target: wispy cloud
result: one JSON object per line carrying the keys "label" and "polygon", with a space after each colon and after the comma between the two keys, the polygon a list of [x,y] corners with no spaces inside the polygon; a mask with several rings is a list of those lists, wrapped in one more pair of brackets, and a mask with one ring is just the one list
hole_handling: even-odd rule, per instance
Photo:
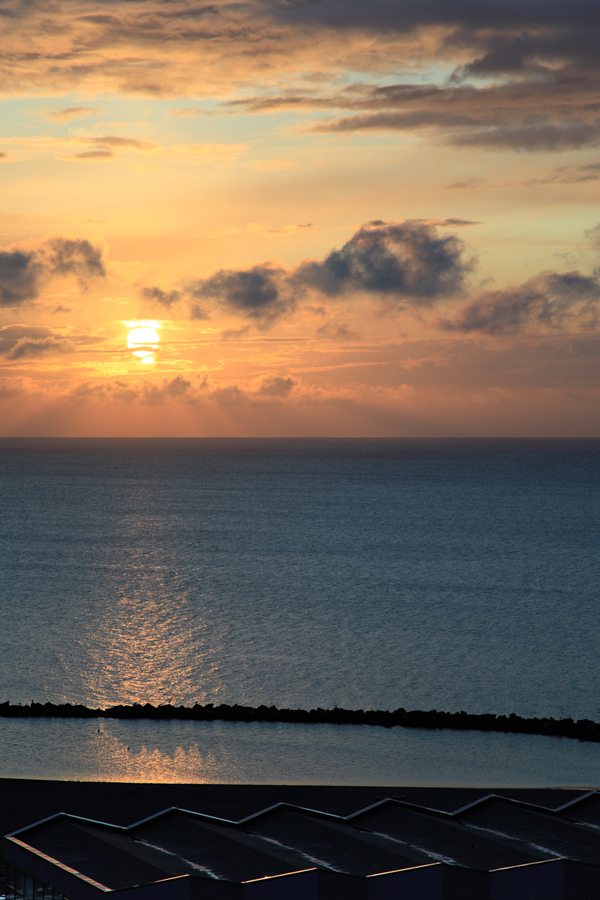
{"label": "wispy cloud", "polygon": [[43,111],[41,114],[53,121],[61,123],[66,123],[72,120],[100,114],[101,110],[97,107],[75,106],[57,109],[50,111]]}
{"label": "wispy cloud", "polygon": [[161,145],[154,142],[121,135],[79,135],[55,138],[46,136],[36,137],[7,137],[2,139],[3,144],[13,146],[21,159],[26,159],[41,155],[50,154],[63,161],[80,161],[95,162],[115,159],[125,153],[142,154],[156,160],[184,162],[191,164],[204,164],[220,166],[234,165],[240,156],[247,152],[250,145],[246,143],[166,144]]}

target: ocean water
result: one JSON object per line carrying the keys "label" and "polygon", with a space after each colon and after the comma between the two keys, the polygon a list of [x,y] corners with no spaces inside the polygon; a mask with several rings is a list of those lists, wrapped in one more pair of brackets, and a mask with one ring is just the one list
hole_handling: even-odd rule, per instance
{"label": "ocean water", "polygon": [[272,704],[291,707],[416,708],[600,718],[600,440],[66,440],[2,439],[0,443],[0,700],[70,702],[100,705],[140,702]]}
{"label": "ocean water", "polygon": [[560,787],[590,788],[600,785],[600,754],[598,746],[562,738],[488,733],[374,728],[367,726],[295,726],[287,724],[166,722],[36,719],[28,723],[15,720],[0,720],[0,776],[16,778],[45,778],[54,780],[201,783],[370,785],[381,786]]}

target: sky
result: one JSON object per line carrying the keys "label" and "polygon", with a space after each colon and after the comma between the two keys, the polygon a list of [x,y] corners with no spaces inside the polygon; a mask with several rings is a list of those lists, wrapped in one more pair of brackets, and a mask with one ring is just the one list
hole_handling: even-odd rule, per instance
{"label": "sky", "polygon": [[600,437],[600,4],[593,0],[140,0],[0,0],[0,436]]}

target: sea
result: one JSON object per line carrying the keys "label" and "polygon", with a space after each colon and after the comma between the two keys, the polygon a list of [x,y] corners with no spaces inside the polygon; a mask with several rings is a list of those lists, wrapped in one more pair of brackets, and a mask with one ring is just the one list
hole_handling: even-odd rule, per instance
{"label": "sea", "polygon": [[[29,439],[0,439],[0,703],[67,702],[97,707],[137,703],[273,705],[292,708],[421,709],[600,719],[600,439]],[[182,782],[599,786],[600,746],[563,738],[355,726],[41,719],[0,721],[0,777]]]}

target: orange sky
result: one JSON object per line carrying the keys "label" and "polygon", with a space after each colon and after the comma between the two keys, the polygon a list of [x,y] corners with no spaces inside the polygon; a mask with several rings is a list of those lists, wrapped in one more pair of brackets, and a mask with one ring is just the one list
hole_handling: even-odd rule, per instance
{"label": "orange sky", "polygon": [[[595,2],[411,0],[251,0],[245,4],[186,0],[5,0],[0,18],[3,52],[0,77],[0,435],[349,436],[599,436],[600,210],[600,114],[598,107],[600,6]],[[143,361],[127,344],[130,330],[146,322],[156,330],[159,348]]]}

